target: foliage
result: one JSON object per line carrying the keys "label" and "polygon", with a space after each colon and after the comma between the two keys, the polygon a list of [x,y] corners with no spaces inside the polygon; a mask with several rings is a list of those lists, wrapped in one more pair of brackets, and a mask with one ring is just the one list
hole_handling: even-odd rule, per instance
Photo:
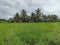
{"label": "foliage", "polygon": [[46,16],[45,13],[44,15],[42,11],[41,13],[41,11],[38,7],[36,11],[35,9],[35,12],[33,12],[32,11],[31,16],[27,15],[27,14],[26,10],[23,9],[20,14],[20,16],[17,12],[13,19],[15,23],[16,22],[48,22],[46,21],[50,22],[54,22],[58,20],[58,19],[57,15],[50,15]]}
{"label": "foliage", "polygon": [[1,23],[0,26],[0,45],[60,45],[60,22],[44,22],[46,23],[42,22],[44,23]]}
{"label": "foliage", "polygon": [[10,23],[17,22],[15,23],[24,22],[55,22],[60,21],[57,15],[53,14],[46,15],[42,13],[44,12],[41,11],[41,9],[37,8],[34,13],[33,11],[30,16],[28,15],[26,10],[22,9],[24,10],[21,10],[20,14],[18,13],[15,14],[13,18],[11,18],[6,21],[2,19],[2,21],[0,18],[0,22],[12,22]]}

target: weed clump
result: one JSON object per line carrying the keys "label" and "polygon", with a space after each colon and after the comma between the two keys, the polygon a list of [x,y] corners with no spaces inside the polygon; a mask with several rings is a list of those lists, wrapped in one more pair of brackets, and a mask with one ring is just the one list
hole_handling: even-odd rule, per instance
{"label": "weed clump", "polygon": [[48,45],[56,45],[56,43],[52,40],[51,39],[48,43]]}

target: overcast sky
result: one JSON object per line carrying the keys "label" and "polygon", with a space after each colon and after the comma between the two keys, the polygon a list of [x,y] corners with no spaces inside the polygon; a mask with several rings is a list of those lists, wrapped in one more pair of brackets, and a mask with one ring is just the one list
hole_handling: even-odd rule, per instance
{"label": "overcast sky", "polygon": [[47,14],[47,13],[50,14],[57,14],[60,18],[60,0],[0,0],[0,18],[8,18],[13,16],[16,12],[20,12],[20,10],[25,9],[26,9],[28,13],[32,13],[30,12],[34,11],[34,9],[39,8],[41,8],[43,12]]}

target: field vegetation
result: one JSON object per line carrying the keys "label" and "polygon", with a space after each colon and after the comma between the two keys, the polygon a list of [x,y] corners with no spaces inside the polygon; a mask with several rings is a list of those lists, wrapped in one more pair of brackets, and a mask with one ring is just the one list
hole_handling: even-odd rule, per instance
{"label": "field vegetation", "polygon": [[0,45],[60,45],[60,22],[42,22],[40,23],[0,23]]}

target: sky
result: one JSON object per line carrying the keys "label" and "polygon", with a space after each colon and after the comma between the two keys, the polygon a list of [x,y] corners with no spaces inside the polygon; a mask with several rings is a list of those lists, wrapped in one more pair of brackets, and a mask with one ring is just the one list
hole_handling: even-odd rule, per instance
{"label": "sky", "polygon": [[19,12],[19,14],[22,9],[28,10],[27,11],[27,13],[30,13],[34,11],[35,9],[40,8],[43,13],[46,14],[56,14],[59,18],[60,16],[60,0],[0,0],[0,18],[6,18],[7,19],[15,15],[15,13]]}

